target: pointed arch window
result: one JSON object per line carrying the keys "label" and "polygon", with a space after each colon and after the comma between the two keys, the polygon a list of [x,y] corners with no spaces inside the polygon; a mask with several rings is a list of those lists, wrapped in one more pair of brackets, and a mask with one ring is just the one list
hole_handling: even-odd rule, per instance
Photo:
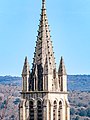
{"label": "pointed arch window", "polygon": [[62,102],[60,100],[59,104],[58,113],[58,120],[62,120]]}
{"label": "pointed arch window", "polygon": [[42,102],[41,101],[37,101],[37,117],[38,119],[36,120],[43,120],[43,115],[42,106]]}
{"label": "pointed arch window", "polygon": [[53,120],[57,120],[57,103],[58,102],[54,101],[53,110]]}
{"label": "pointed arch window", "polygon": [[30,106],[29,112],[30,120],[34,120],[34,102],[32,101],[29,102],[29,108]]}
{"label": "pointed arch window", "polygon": [[43,71],[42,64],[41,64],[37,66],[38,68],[38,89],[39,91],[43,91]]}

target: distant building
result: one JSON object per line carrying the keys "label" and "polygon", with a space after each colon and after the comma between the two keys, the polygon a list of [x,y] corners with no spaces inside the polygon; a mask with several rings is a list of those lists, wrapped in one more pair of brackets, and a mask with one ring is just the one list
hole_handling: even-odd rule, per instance
{"label": "distant building", "polygon": [[56,67],[53,49],[48,22],[47,15],[46,16],[45,0],[42,0],[42,5],[41,16],[38,33],[36,44],[33,61],[32,68],[31,72],[30,69],[29,64],[26,56],[25,60],[24,65],[22,73],[22,93],[21,91],[22,98],[21,102],[19,106],[19,120],[70,120],[70,109],[68,100],[67,83],[67,75],[63,59],[61,56],[61,58],[59,68],[57,73],[56,68]]}

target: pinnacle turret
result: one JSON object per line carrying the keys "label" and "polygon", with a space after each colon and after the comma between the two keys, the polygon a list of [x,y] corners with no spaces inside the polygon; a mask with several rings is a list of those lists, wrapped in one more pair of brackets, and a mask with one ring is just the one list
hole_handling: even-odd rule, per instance
{"label": "pinnacle turret", "polygon": [[27,57],[25,57],[25,60],[23,68],[22,75],[29,75],[30,73],[30,69]]}
{"label": "pinnacle turret", "polygon": [[58,75],[67,75],[66,70],[64,63],[63,57],[61,57],[60,63],[58,71]]}

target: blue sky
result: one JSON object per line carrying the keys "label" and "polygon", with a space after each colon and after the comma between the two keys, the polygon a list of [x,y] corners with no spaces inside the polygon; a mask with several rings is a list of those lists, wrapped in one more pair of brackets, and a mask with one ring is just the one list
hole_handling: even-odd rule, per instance
{"label": "blue sky", "polygon": [[[60,57],[63,55],[68,75],[69,74],[90,74],[90,22],[90,0],[47,0],[46,2],[48,19],[50,27],[52,39],[53,43],[57,66],[57,68],[60,60]],[[25,56],[28,56],[29,62],[31,67],[35,44],[37,33],[40,16],[41,8],[41,0],[0,0],[0,75],[13,75],[20,76],[21,74]]]}

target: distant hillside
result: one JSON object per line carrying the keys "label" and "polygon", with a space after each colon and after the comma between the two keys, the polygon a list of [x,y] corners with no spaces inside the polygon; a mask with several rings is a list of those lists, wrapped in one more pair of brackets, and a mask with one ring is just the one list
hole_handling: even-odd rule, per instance
{"label": "distant hillside", "polygon": [[18,77],[14,76],[16,77],[8,76],[0,76],[0,84],[9,85],[21,85],[21,77]]}
{"label": "distant hillside", "polygon": [[[71,90],[77,90],[86,91],[90,91],[90,75],[68,75],[68,89]],[[21,77],[17,77],[7,76],[0,76],[0,84],[11,85],[16,85],[21,86],[21,83],[22,85]]]}
{"label": "distant hillside", "polygon": [[[18,106],[20,102],[21,98],[21,93],[20,95],[21,88],[20,86],[4,85],[0,84],[0,120],[19,120],[19,116],[18,112],[19,112]],[[88,91],[83,91],[85,92],[79,91],[70,91],[69,94],[70,109],[71,119],[69,120],[90,120],[90,92]]]}
{"label": "distant hillside", "polygon": [[90,91],[90,75],[68,75],[68,89],[71,90],[75,90],[86,91]]}

